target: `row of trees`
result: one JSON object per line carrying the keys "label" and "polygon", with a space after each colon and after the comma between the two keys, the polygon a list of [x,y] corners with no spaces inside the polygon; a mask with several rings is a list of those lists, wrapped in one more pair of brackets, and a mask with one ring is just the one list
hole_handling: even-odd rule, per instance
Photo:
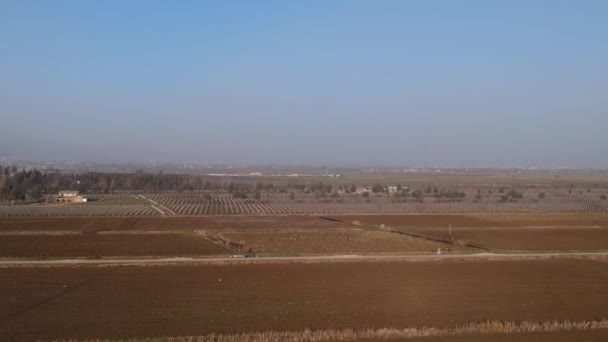
{"label": "row of trees", "polygon": [[8,166],[2,167],[4,166],[0,165],[0,177],[7,177],[17,172],[17,167],[15,166]]}
{"label": "row of trees", "polygon": [[9,201],[39,201],[46,194],[54,194],[61,190],[75,190],[85,193],[107,193],[118,190],[138,190],[149,191],[198,189],[211,188],[211,185],[199,176],[163,174],[147,174],[140,171],[133,173],[102,173],[92,172],[80,174],[65,174],[58,171],[44,172],[36,170],[24,170],[7,174],[3,173],[0,179],[0,200]]}
{"label": "row of trees", "polygon": [[0,200],[11,201],[36,201],[40,200],[48,185],[48,181],[47,176],[37,171],[26,171],[16,172],[12,170],[7,172],[8,168],[4,168],[1,176],[0,177]]}
{"label": "row of trees", "polygon": [[[131,190],[148,192],[165,191],[171,190],[179,192],[191,190],[224,189],[237,198],[244,198],[248,197],[260,199],[262,192],[281,192],[285,193],[296,190],[329,195],[336,191],[332,185],[323,183],[301,184],[291,182],[281,185],[257,182],[212,178],[202,175],[166,174],[160,172],[156,174],[145,173],[141,170],[131,173],[113,173],[91,172],[79,174],[66,174],[58,171],[42,172],[38,170],[27,170],[17,171],[14,167],[0,169],[0,201],[22,201],[31,202],[41,200],[45,194],[54,194],[61,190],[76,190],[82,193],[109,193],[115,191]],[[345,187],[341,185],[337,188],[342,191],[356,191],[356,186]]]}

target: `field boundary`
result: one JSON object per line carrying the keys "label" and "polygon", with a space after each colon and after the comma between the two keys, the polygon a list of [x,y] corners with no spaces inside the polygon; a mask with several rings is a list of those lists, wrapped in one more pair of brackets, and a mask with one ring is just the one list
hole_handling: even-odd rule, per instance
{"label": "field boundary", "polygon": [[118,258],[98,259],[67,259],[45,260],[26,260],[0,259],[0,268],[19,267],[26,267],[107,266],[148,266],[189,265],[226,265],[259,264],[284,264],[307,263],[354,262],[439,262],[443,261],[476,262],[486,262],[515,260],[519,261],[528,260],[576,259],[608,262],[608,252],[576,252],[566,253],[507,253],[503,254],[491,253],[461,254],[446,254],[438,255],[432,254],[400,255],[338,255],[316,256],[282,257],[260,257],[242,258],[220,257],[202,257],[198,258],[186,257],[162,258],[136,258],[122,259]]}
{"label": "field boundary", "polygon": [[[490,321],[470,323],[450,328],[424,327],[365,329],[358,330],[352,329],[307,330],[299,331],[269,331],[234,334],[212,334],[197,336],[121,339],[120,341],[138,342],[143,341],[192,342],[235,342],[239,341],[252,342],[311,342],[369,340],[388,340],[409,338],[463,336],[499,334],[544,333],[574,331],[583,331],[603,329],[608,329],[608,319],[586,321],[523,321],[519,322],[509,321]],[[85,342],[91,342],[110,341],[112,340],[81,340]]]}
{"label": "field boundary", "polygon": [[206,240],[212,243],[227,249],[231,251],[240,253],[246,251],[247,247],[246,242],[238,241],[233,241],[225,237],[219,232],[215,233],[210,233],[204,230],[194,230],[193,232],[195,236]]}

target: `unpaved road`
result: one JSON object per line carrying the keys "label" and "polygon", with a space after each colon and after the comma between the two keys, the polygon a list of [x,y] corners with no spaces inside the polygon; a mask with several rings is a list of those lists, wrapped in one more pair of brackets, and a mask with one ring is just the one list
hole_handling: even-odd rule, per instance
{"label": "unpaved road", "polygon": [[176,214],[174,211],[163,205],[157,202],[142,195],[137,195],[141,198],[151,203],[151,206],[162,215],[170,215],[175,216]]}
{"label": "unpaved road", "polygon": [[466,254],[420,255],[335,255],[313,256],[281,257],[263,257],[241,258],[223,257],[179,258],[139,258],[117,259],[72,259],[50,260],[0,260],[0,267],[23,266],[57,266],[80,265],[140,265],[185,264],[220,264],[224,263],[237,264],[260,264],[283,263],[312,263],[335,262],[358,262],[369,261],[373,262],[392,261],[434,261],[451,260],[470,261],[523,260],[568,259],[593,259],[597,260],[604,259],[608,260],[608,252],[587,253],[587,252],[557,253],[522,253],[504,254],[488,253]]}

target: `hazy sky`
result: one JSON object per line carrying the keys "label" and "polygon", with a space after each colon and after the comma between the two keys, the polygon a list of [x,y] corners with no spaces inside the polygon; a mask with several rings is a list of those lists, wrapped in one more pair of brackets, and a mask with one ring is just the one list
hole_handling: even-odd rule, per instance
{"label": "hazy sky", "polygon": [[505,166],[555,166],[608,167],[608,1],[400,1],[54,1],[0,1],[0,154],[45,159],[104,161],[174,161],[354,165]]}

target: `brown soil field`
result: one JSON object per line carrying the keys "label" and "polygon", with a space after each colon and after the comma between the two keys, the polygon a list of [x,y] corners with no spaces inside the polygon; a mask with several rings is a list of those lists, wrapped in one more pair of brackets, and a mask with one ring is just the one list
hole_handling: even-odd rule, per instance
{"label": "brown soil field", "polygon": [[0,270],[0,330],[6,340],[29,340],[144,337],[197,335],[259,331],[298,331],[306,329],[429,326],[443,327],[488,320],[510,321],[589,320],[602,318],[608,314],[608,268],[606,262],[575,260],[544,260],[546,261],[438,262],[405,263],[287,264],[208,266],[1,268]]}
{"label": "brown soil field", "polygon": [[[386,229],[399,231],[425,237],[449,241],[454,241],[457,245],[470,244],[490,249],[507,250],[529,250],[533,251],[546,250],[603,250],[608,249],[608,215],[598,214],[517,214],[513,215],[499,214],[481,214],[477,215],[379,215],[335,216],[336,219],[365,226],[379,226],[384,225]],[[448,233],[448,226],[452,224],[452,237]]]}
{"label": "brown soil field", "polygon": [[141,230],[152,229],[157,230],[164,229],[197,228],[210,224],[213,220],[202,217],[191,218],[175,217],[95,217],[88,218],[80,217],[45,218],[0,218],[0,230],[5,231],[25,231],[29,230],[38,231],[52,231],[56,230],[63,231],[81,231],[90,232],[110,230]]}
{"label": "brown soil field", "polygon": [[[444,250],[463,251],[468,248],[462,246],[468,244],[495,250],[560,250],[564,251],[608,249],[608,215],[594,214],[519,214],[515,215],[493,214],[477,215],[365,215],[324,217],[312,216],[184,217],[123,217],[101,218],[0,218],[0,232],[33,232],[38,231],[55,232],[68,231],[86,233],[112,231],[189,231],[200,230],[213,234],[220,233],[231,241],[240,242],[257,253],[269,255],[344,254],[434,252],[440,247]],[[140,237],[127,237],[117,241],[110,237],[76,237],[0,237],[0,256],[33,257],[167,255],[197,255],[222,254],[212,245],[203,245],[179,236],[166,239],[158,236]],[[367,228],[383,225],[389,230],[395,230],[433,239],[451,240],[447,233],[448,225],[452,225],[455,244],[448,244],[384,232],[372,232]]]}
{"label": "brown soil field", "polygon": [[[589,342],[603,342],[608,341],[608,330],[600,329],[601,330],[583,331],[572,331],[562,332],[540,333],[511,334],[479,335],[440,337],[430,337],[407,339],[408,342],[578,342],[582,341]],[[359,340],[356,342],[378,342],[382,341],[389,342],[404,341],[402,340],[390,340]]]}
{"label": "brown soil field", "polygon": [[129,230],[196,229],[256,228],[294,228],[298,229],[321,228],[352,227],[352,221],[358,221],[365,225],[378,225],[383,224],[393,227],[436,227],[447,227],[451,224],[455,227],[512,227],[535,226],[598,226],[608,228],[608,214],[582,213],[584,214],[494,214],[462,215],[456,214],[444,215],[440,214],[428,215],[417,214],[407,215],[338,215],[326,217],[298,215],[290,216],[266,216],[190,217],[179,216],[175,217],[55,217],[48,218],[6,217],[0,217],[0,231],[16,231],[20,230],[47,231],[57,230],[64,231],[70,230],[79,231]]}
{"label": "brown soil field", "polygon": [[93,257],[116,256],[175,256],[198,255],[214,255],[229,254],[233,252],[207,240],[188,233],[176,233],[172,234],[80,234],[58,235],[0,235],[0,257],[37,258],[60,257]]}
{"label": "brown soil field", "polygon": [[350,227],[350,224],[320,218],[316,216],[260,216],[208,217],[144,217],[68,217],[54,218],[0,217],[0,231],[79,231],[90,232],[112,230],[171,230],[182,229],[186,230],[205,229],[245,228],[249,229],[266,228],[296,228],[300,229],[317,228]]}
{"label": "brown soil field", "polygon": [[222,236],[232,241],[241,241],[247,248],[260,255],[270,254],[275,255],[305,255],[328,254],[402,253],[415,252],[436,252],[438,248],[446,248],[445,244],[438,243],[402,235],[397,235],[387,232],[350,229],[339,230],[335,229],[329,230],[303,230],[297,231],[292,229],[286,230],[275,229],[271,230],[244,230],[223,232]]}
{"label": "brown soil field", "polygon": [[514,250],[528,250],[532,251],[549,250],[573,251],[578,250],[608,250],[608,228],[600,228],[578,227],[574,228],[564,227],[532,227],[520,228],[516,227],[502,228],[465,228],[453,227],[451,238],[447,228],[415,228],[411,229],[397,228],[397,230],[413,233],[417,235],[447,240],[453,239],[460,244],[468,243],[491,249]]}
{"label": "brown soil field", "polygon": [[450,224],[454,227],[513,227],[536,226],[596,226],[608,228],[608,214],[585,213],[569,214],[546,214],[541,214],[444,214],[429,215],[423,214],[399,215],[336,215],[331,217],[346,223],[356,221],[366,225],[384,225],[392,227],[423,228],[443,227],[447,228]]}

